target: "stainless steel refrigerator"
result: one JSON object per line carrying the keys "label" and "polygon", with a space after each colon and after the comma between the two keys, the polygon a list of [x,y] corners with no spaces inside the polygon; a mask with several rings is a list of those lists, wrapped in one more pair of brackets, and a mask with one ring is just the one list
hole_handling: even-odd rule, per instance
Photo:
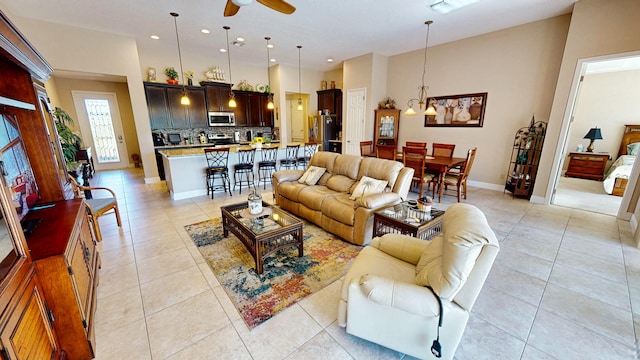
{"label": "stainless steel refrigerator", "polygon": [[321,116],[323,131],[323,143],[325,151],[330,151],[334,152],[341,153],[342,146],[340,137],[341,133],[341,124],[338,124],[337,119],[335,115],[323,115]]}

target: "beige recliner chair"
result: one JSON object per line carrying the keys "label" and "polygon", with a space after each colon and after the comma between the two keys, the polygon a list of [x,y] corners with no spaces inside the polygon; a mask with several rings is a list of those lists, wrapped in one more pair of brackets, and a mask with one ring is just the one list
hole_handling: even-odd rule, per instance
{"label": "beige recliner chair", "polygon": [[[348,333],[418,358],[434,358],[431,349],[439,331],[442,359],[452,359],[467,323],[472,308],[499,251],[499,244],[483,213],[472,205],[459,203],[450,206],[443,216],[442,233],[430,241],[426,241],[403,235],[389,234],[373,239],[370,246],[364,248],[354,261],[344,279],[339,307],[338,320],[340,326],[345,326]],[[442,327],[438,329],[440,311],[437,299],[426,286],[430,286],[442,300]]]}

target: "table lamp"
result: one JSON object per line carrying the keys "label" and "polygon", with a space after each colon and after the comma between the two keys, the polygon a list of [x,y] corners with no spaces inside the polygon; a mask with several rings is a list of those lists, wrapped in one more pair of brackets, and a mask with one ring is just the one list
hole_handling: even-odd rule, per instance
{"label": "table lamp", "polygon": [[586,150],[588,152],[593,152],[594,145],[594,141],[597,140],[602,139],[601,129],[597,128],[591,128],[588,132],[584,137],[584,139],[589,139],[590,143]]}

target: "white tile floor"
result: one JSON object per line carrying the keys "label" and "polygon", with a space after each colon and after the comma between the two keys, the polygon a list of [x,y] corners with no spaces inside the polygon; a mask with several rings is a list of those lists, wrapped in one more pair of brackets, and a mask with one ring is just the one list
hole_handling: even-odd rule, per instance
{"label": "white tile floor", "polygon": [[[97,341],[97,359],[398,359],[404,355],[351,336],[335,324],[340,285],[339,281],[312,295],[250,332],[182,227],[220,215],[219,206],[247,199],[245,194],[232,196],[217,194],[215,201],[206,196],[171,202],[164,183],[144,185],[142,170],[98,172],[91,185],[108,186],[117,192],[124,224],[120,230],[115,224],[115,216],[107,215],[100,218],[104,240],[100,245],[102,260],[95,326]],[[640,324],[640,251],[631,244],[632,235],[629,223],[610,216],[552,206],[536,205],[501,192],[470,188],[468,202],[483,210],[501,242],[502,249],[475,306],[455,359],[634,359]],[[456,198],[447,198],[435,207],[445,209]],[[263,198],[272,199],[268,187]]]}

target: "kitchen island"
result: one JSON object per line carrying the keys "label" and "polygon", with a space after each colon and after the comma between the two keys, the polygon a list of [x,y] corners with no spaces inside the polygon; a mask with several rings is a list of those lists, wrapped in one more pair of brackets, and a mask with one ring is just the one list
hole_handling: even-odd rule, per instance
{"label": "kitchen island", "polygon": [[[204,152],[204,147],[190,147],[192,148],[170,149],[158,150],[159,154],[161,154],[165,172],[165,178],[172,200],[179,200],[198,196],[207,195],[206,173],[207,163]],[[210,146],[207,148],[216,148],[229,147],[230,151],[228,160],[229,176],[233,182],[233,165],[238,163],[238,150],[242,148],[250,148],[250,145],[237,145],[219,146]],[[279,143],[273,144],[268,145],[263,143],[263,148],[272,147],[278,147],[278,159],[284,159],[286,144]],[[257,174],[257,164],[261,159],[260,149],[256,149],[254,174]],[[298,155],[303,157],[304,147],[301,143]]]}

